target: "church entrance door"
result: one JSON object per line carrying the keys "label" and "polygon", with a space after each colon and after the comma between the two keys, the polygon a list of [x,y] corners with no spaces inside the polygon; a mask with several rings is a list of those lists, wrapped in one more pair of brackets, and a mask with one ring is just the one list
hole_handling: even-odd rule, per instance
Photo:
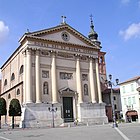
{"label": "church entrance door", "polygon": [[74,121],[73,114],[73,97],[63,97],[63,112],[64,118],[64,122],[73,122]]}

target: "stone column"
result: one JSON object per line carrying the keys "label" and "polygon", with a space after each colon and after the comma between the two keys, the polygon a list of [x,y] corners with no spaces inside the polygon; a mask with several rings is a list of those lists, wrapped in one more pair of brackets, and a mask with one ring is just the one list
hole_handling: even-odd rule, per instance
{"label": "stone column", "polygon": [[40,51],[38,50],[36,50],[36,63],[35,67],[36,73],[36,103],[41,103],[41,94],[40,81],[41,81],[40,78],[40,56],[39,55]]}
{"label": "stone column", "polygon": [[27,57],[26,61],[27,59],[26,63],[27,61],[26,68],[26,103],[32,103],[32,66],[31,53],[31,49],[27,49],[29,50],[26,50],[27,55],[26,59]]}
{"label": "stone column", "polygon": [[82,90],[81,77],[80,63],[80,57],[78,54],[76,57],[76,83],[77,87],[78,99],[78,103],[83,103]]}
{"label": "stone column", "polygon": [[89,70],[90,84],[90,85],[91,99],[92,103],[96,103],[96,98],[95,85],[94,75],[93,68],[93,59],[94,58],[90,57],[90,63]]}
{"label": "stone column", "polygon": [[100,82],[99,69],[98,59],[97,58],[95,62],[96,64],[96,73],[97,83],[97,87],[98,93],[99,103],[102,103],[102,99],[101,88]]}
{"label": "stone column", "polygon": [[56,53],[52,51],[51,54],[52,52],[52,61],[51,70],[52,84],[52,103],[58,103],[57,94],[57,83],[56,70]]}
{"label": "stone column", "polygon": [[26,102],[26,51],[23,52],[24,57],[23,60],[24,58],[23,62],[24,60],[23,71],[23,104],[27,103]]}

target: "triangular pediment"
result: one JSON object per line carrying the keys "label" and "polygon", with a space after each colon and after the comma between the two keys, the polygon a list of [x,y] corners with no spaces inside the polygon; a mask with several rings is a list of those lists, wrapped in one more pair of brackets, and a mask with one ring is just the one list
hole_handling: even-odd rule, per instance
{"label": "triangular pediment", "polygon": [[99,46],[98,46],[91,41],[86,37],[73,28],[67,24],[62,24],[64,25],[61,25],[51,28],[48,29],[35,32],[31,32],[26,34],[26,35],[31,37],[34,38],[46,40],[56,41],[58,42],[72,44],[84,46],[91,47],[98,49],[101,47]]}
{"label": "triangular pediment", "polygon": [[65,87],[59,90],[60,93],[64,92],[71,93],[75,93],[75,91],[74,91],[68,87]]}

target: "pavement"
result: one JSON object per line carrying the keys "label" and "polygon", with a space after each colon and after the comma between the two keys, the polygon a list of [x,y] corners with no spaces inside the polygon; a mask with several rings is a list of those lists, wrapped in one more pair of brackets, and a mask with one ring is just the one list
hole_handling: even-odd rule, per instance
{"label": "pavement", "polygon": [[92,139],[97,140],[140,140],[140,124],[138,123],[121,123],[123,124],[119,124],[118,128],[112,128],[112,124],[97,125],[87,126],[76,126],[70,127],[68,124],[68,127],[47,128],[27,128],[23,129],[17,128],[13,129],[5,128],[0,129],[0,140],[94,140]]}

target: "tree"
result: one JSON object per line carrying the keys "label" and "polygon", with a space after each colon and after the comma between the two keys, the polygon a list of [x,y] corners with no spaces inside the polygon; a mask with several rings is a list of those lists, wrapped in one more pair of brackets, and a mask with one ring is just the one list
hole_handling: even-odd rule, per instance
{"label": "tree", "polygon": [[0,98],[0,130],[1,128],[1,116],[8,114],[7,113],[6,106],[6,102],[4,98]]}
{"label": "tree", "polygon": [[18,99],[12,99],[9,106],[9,116],[12,116],[12,127],[14,130],[14,116],[21,116],[21,107]]}

